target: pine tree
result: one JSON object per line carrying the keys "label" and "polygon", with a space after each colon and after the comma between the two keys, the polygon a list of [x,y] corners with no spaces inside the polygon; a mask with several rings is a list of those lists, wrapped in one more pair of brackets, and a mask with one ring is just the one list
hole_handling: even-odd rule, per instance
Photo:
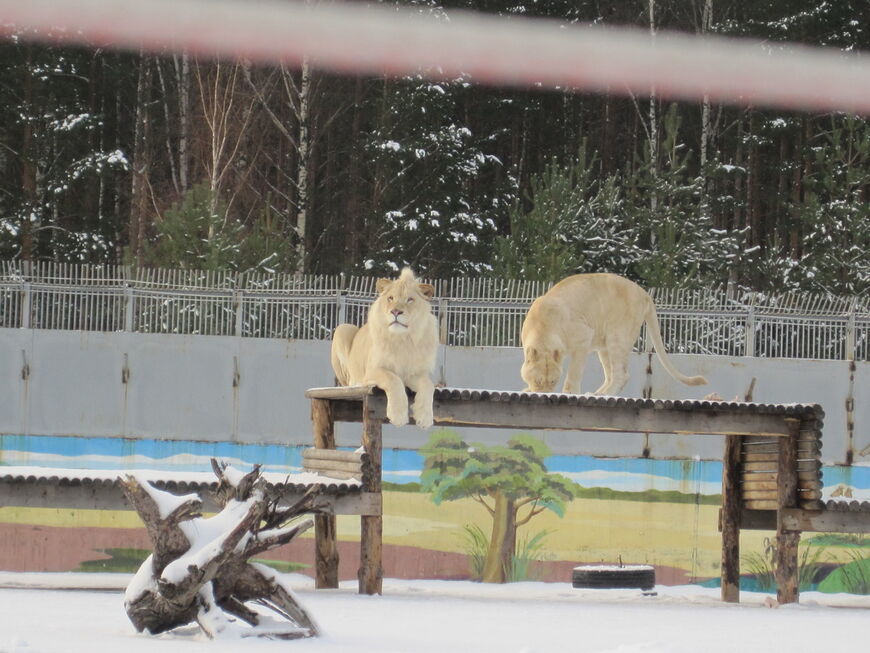
{"label": "pine tree", "polygon": [[496,274],[506,277],[550,281],[555,281],[575,273],[608,271],[625,274],[637,260],[638,252],[635,246],[636,233],[627,220],[620,179],[616,174],[601,178],[599,162],[594,155],[588,155],[584,145],[574,160],[566,165],[552,158],[542,172],[531,179],[527,210],[518,202],[510,210],[510,234],[497,238],[494,267]]}

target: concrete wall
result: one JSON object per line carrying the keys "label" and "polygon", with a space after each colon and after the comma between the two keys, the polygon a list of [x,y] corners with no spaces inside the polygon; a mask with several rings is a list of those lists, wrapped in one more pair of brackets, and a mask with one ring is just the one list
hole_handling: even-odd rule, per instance
{"label": "concrete wall", "polygon": [[[307,388],[332,385],[328,342],[205,336],[0,329],[0,435],[39,435],[85,437],[113,437],[272,444],[311,444],[309,405],[303,394]],[[673,355],[676,366],[686,374],[705,374],[710,385],[690,388],[671,380],[654,356],[634,354],[631,361],[631,379],[623,394],[640,397],[648,384],[654,397],[698,399],[713,391],[727,399],[742,397],[755,377],[755,402],[810,402],[822,404],[826,411],[823,458],[828,465],[870,461],[870,407],[861,400],[870,391],[870,363]],[[717,459],[721,456],[722,439],[711,435],[702,437],[564,432],[540,432],[555,454],[580,454],[613,457],[641,457],[646,449],[653,458]],[[519,376],[522,354],[519,348],[442,348],[436,377],[454,387],[520,390],[524,386]],[[385,448],[417,449],[425,443],[429,434],[412,427],[385,426]],[[488,443],[506,440],[511,432],[477,429],[464,433],[469,440]],[[597,359],[587,365],[583,388],[592,391],[602,381]],[[359,425],[339,425],[338,444],[359,444]],[[850,419],[846,410],[851,397],[853,409]]]}

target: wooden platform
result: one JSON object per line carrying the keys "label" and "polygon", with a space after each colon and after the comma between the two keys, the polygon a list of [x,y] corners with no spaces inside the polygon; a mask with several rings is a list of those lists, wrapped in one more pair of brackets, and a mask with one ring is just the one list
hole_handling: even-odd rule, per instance
{"label": "wooden platform", "polygon": [[[817,404],[766,404],[749,402],[656,400],[553,393],[527,393],[438,387],[433,398],[435,425],[488,428],[553,429],[585,432],[641,433],[724,436],[722,531],[722,598],[726,601],[739,601],[739,533],[742,517],[747,511],[774,515],[779,546],[779,592],[781,602],[797,601],[797,550],[792,510],[822,510],[820,458],[823,409]],[[381,430],[386,418],[386,398],[382,392],[370,386],[312,388],[305,393],[311,399],[315,446],[334,449],[334,422],[362,422],[362,444],[376,471],[364,490],[380,496]],[[360,593],[380,593],[383,572],[381,558],[382,516],[362,516],[361,541]],[[317,587],[336,587],[338,562],[334,522],[325,521],[318,525]]]}

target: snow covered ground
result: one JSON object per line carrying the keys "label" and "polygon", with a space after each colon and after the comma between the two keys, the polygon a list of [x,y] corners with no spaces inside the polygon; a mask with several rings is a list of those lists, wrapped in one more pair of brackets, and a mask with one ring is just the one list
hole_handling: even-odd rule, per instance
{"label": "snow covered ground", "polygon": [[[858,650],[870,606],[870,597],[804,592],[801,605],[769,608],[774,603],[768,595],[743,592],[740,605],[722,604],[716,590],[690,586],[657,586],[653,597],[631,590],[579,590],[566,583],[519,583],[494,586],[462,581],[385,580],[383,596],[362,596],[356,593],[356,582],[343,583],[339,590],[314,591],[311,579],[297,574],[290,582],[325,634],[321,638],[288,642],[256,640],[208,641],[195,626],[158,637],[136,633],[124,612],[122,591],[130,577],[116,574],[16,574],[0,572],[0,653],[92,653],[97,650],[148,653],[298,651],[305,653],[546,653],[714,653],[790,651]],[[75,587],[78,591],[38,587]]]}

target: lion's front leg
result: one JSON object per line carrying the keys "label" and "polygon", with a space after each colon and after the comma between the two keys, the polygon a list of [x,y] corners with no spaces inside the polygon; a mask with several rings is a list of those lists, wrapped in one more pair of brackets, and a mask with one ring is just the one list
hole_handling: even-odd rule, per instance
{"label": "lion's front leg", "polygon": [[405,385],[398,375],[382,368],[376,368],[367,374],[367,382],[372,383],[384,390],[387,398],[387,417],[393,426],[405,426],[409,420],[409,413],[408,400]]}
{"label": "lion's front leg", "polygon": [[416,425],[422,429],[426,429],[432,426],[434,421],[433,410],[433,404],[434,384],[428,375],[424,374],[409,381],[408,385],[415,393],[415,397],[412,408],[414,418]]}

